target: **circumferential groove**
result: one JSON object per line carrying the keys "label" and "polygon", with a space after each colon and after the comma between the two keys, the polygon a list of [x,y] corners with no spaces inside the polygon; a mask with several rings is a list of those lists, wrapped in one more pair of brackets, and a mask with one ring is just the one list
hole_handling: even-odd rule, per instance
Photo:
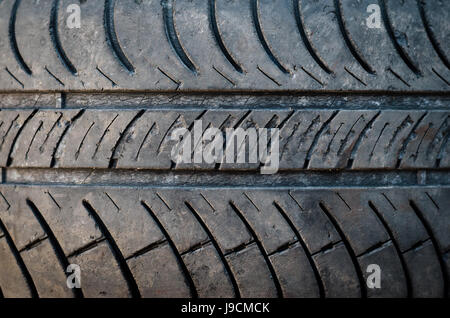
{"label": "circumferential groove", "polygon": [[335,73],[330,69],[326,63],[319,55],[317,51],[313,46],[306,32],[300,5],[300,0],[293,0],[294,12],[298,28],[304,44],[312,57],[315,61],[326,73],[331,74]]}
{"label": "circumferential groove", "polygon": [[136,73],[134,67],[125,54],[121,47],[115,30],[114,13],[115,4],[116,0],[105,0],[104,15],[104,22],[106,37],[108,43],[112,49],[114,54],[119,60],[122,65],[132,74]]}
{"label": "circumferential groove", "polygon": [[32,71],[31,69],[24,60],[22,56],[18,47],[16,36],[15,27],[17,15],[17,12],[22,0],[16,0],[13,6],[10,18],[9,25],[9,29],[8,34],[11,47],[12,50],[16,60],[20,66],[28,75],[32,75]]}
{"label": "circumferential groove", "polygon": [[51,11],[49,28],[51,40],[56,51],[58,56],[64,65],[73,75],[77,75],[77,70],[66,54],[63,48],[59,37],[58,26],[58,15],[60,0],[54,0],[52,6]]}
{"label": "circumferential groove", "polygon": [[196,75],[198,74],[198,70],[194,63],[191,60],[184,49],[179,39],[175,26],[174,17],[173,18],[174,12],[174,8],[173,10],[175,0],[162,0],[161,3],[163,10],[163,16],[165,25],[166,35],[172,47],[184,65]]}
{"label": "circumferential groove", "polygon": [[229,62],[235,69],[237,71],[240,73],[244,73],[245,72],[242,67],[235,59],[231,54],[225,45],[225,44],[221,35],[217,20],[216,9],[216,0],[210,0],[210,20],[213,33],[218,44],[222,52]]}
{"label": "circumferential groove", "polygon": [[336,11],[336,15],[338,22],[340,30],[344,38],[345,42],[351,53],[366,72],[370,74],[375,75],[376,71],[372,68],[359,51],[355,44],[352,40],[348,31],[346,27],[342,12],[342,7],[341,0],[334,0],[335,7]]}
{"label": "circumferential groove", "polygon": [[272,51],[264,35],[261,24],[259,16],[259,0],[252,0],[251,6],[252,8],[252,14],[254,22],[258,37],[264,49],[269,57],[273,62],[282,72],[286,74],[290,74],[290,71],[285,67],[284,67]]}
{"label": "circumferential groove", "polygon": [[439,57],[447,68],[450,69],[450,62],[447,57],[442,48],[437,40],[435,35],[428,20],[425,9],[425,1],[423,0],[417,0],[418,5],[421,18],[423,24],[428,37],[434,49],[435,50]]}
{"label": "circumferential groove", "polygon": [[411,71],[417,75],[422,75],[420,70],[403,48],[398,41],[395,35],[391,21],[388,13],[386,4],[385,0],[379,0],[382,16],[384,23],[386,29],[390,38],[396,50],[405,63],[411,70]]}

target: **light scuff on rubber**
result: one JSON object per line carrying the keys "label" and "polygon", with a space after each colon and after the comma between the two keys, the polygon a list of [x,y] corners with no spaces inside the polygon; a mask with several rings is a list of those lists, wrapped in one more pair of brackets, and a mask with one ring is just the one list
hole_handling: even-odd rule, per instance
{"label": "light scuff on rubber", "polygon": [[[192,188],[74,187],[35,186],[4,186],[0,186],[0,266],[0,286],[5,297],[247,297],[442,297],[448,293],[448,265],[450,242],[447,225],[450,221],[450,189],[446,187],[373,188]],[[66,276],[63,269],[69,262],[81,266],[83,286],[74,295],[66,287]],[[366,288],[367,268],[371,264],[379,265],[382,271],[382,284],[380,289]]]}
{"label": "light scuff on rubber", "polygon": [[[0,1],[0,91],[175,91],[406,91],[411,92],[448,91],[450,83],[449,54],[449,37],[450,5],[448,1],[340,0],[315,1],[311,0],[233,0],[192,0],[139,1],[127,0],[84,1],[80,3],[80,28],[69,27],[75,11],[67,10],[72,0],[58,0],[38,2],[15,0]],[[378,27],[369,27],[366,20],[372,15],[368,9],[373,3],[379,7]]]}

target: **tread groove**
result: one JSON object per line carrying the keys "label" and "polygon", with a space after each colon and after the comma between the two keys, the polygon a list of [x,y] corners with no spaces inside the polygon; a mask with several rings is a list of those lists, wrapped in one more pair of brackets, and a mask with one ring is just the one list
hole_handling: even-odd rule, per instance
{"label": "tread groove", "polygon": [[122,142],[125,137],[139,119],[144,115],[145,111],[146,110],[140,110],[136,115],[129,123],[124,130],[123,130],[114,147],[112,150],[112,155],[111,153],[110,161],[108,167],[109,169],[117,167],[116,166],[119,158],[116,158],[118,148]]}
{"label": "tread groove", "polygon": [[444,293],[443,297],[448,297],[449,283],[449,274],[446,265],[442,256],[438,242],[435,237],[432,228],[429,223],[424,216],[423,212],[419,208],[417,204],[413,200],[409,200],[409,204],[423,225],[426,231],[430,238],[438,259],[441,269],[444,280],[443,284],[444,286]]}
{"label": "tread groove", "polygon": [[398,243],[395,239],[393,232],[387,222],[372,201],[368,201],[368,205],[383,225],[391,240],[398,256],[400,260],[403,271],[405,276],[407,292],[407,297],[410,298],[412,297],[412,287],[410,274],[404,257],[402,252]]}
{"label": "tread groove", "polygon": [[[63,271],[66,277],[70,276],[66,271],[66,270],[70,264],[63,250],[54,234],[49,225],[37,207],[30,199],[26,199],[26,203],[29,208],[43,229],[47,236],[50,242],[61,265]],[[71,290],[76,298],[83,298],[83,293],[81,288],[75,288]]]}
{"label": "tread groove", "polygon": [[82,117],[85,112],[85,109],[83,109],[77,113],[71,120],[67,125],[64,130],[57,142],[53,152],[52,155],[52,157],[50,167],[51,168],[55,167],[57,163],[57,160],[56,155],[62,141],[68,132],[70,128],[78,119]]}
{"label": "tread groove", "polygon": [[340,236],[349,254],[355,269],[359,281],[361,294],[361,298],[367,298],[367,292],[364,277],[355,253],[346,237],[344,232],[339,225],[336,219],[322,201],[318,203],[320,208],[328,218]]}
{"label": "tread groove", "polygon": [[[397,39],[395,35],[394,31],[388,12],[386,4],[386,0],[379,0],[381,11],[382,16],[386,30],[397,52],[408,67],[411,71],[417,75],[422,75],[420,70],[416,64],[407,53],[400,44]],[[400,76],[391,70],[392,73],[401,80],[408,86],[409,86]]]}
{"label": "tread groove", "polygon": [[[351,53],[358,62],[363,68],[367,72],[370,74],[375,75],[376,71],[372,68],[363,56],[351,38],[349,32],[346,27],[344,19],[342,12],[342,5],[341,0],[334,0],[334,4],[336,12],[336,16],[340,30],[345,42]],[[355,78],[366,86],[363,82],[349,72]]]}
{"label": "tread groove", "polygon": [[136,70],[125,54],[119,42],[115,29],[114,15],[114,11],[116,0],[105,0],[104,13],[104,24],[107,42],[111,48],[115,56],[119,61],[122,66],[127,69],[130,74],[134,74]]}
{"label": "tread groove", "polygon": [[211,0],[209,1],[210,9],[210,20],[213,33],[218,44],[222,52],[231,65],[233,66],[236,71],[242,74],[245,73],[245,72],[242,66],[236,60],[227,48],[224,42],[220,32],[219,26],[217,21],[216,10],[216,0]]}
{"label": "tread groove", "polygon": [[185,204],[187,207],[197,220],[203,229],[207,234],[216,250],[227,272],[231,282],[232,283],[236,298],[241,298],[240,291],[236,279],[226,258],[224,254],[212,233],[209,229],[204,221],[199,214],[188,201],[185,201]]}
{"label": "tread groove", "polygon": [[306,32],[301,9],[299,2],[302,0],[293,0],[294,12],[297,24],[298,29],[302,38],[303,42],[307,49],[310,54],[316,62],[326,73],[330,74],[334,74],[333,70],[331,70],[324,60],[320,56],[318,52],[310,40]]}
{"label": "tread groove", "polygon": [[133,298],[142,298],[137,284],[130,269],[127,264],[125,259],[117,244],[106,226],[96,211],[93,207],[87,200],[83,200],[82,203],[89,215],[93,218],[95,222],[98,226],[101,232],[106,239],[115,257],[118,264],[127,283],[130,293]]}
{"label": "tread groove", "polygon": [[50,36],[54,47],[56,51],[58,56],[63,64],[69,71],[73,75],[77,75],[77,70],[73,64],[68,57],[62,46],[61,41],[59,37],[58,26],[58,15],[60,0],[54,0],[52,6],[49,26]]}
{"label": "tread groove", "polygon": [[279,60],[274,54],[271,49],[264,35],[261,24],[259,14],[259,0],[252,0],[251,4],[253,20],[255,28],[256,28],[257,34],[262,46],[273,63],[285,74],[290,74],[290,72]]}
{"label": "tread groove", "polygon": [[314,261],[311,253],[307,247],[306,243],[303,240],[299,232],[292,221],[284,210],[278,202],[274,201],[273,204],[289,225],[292,230],[297,238],[299,244],[301,245],[310,264],[317,282],[319,291],[320,298],[325,298],[325,290],[323,282],[318,269]]}
{"label": "tread groove", "polygon": [[8,33],[10,45],[15,58],[19,65],[25,73],[31,76],[32,74],[32,70],[24,60],[22,56],[18,47],[16,36],[16,24],[17,12],[20,6],[22,0],[15,0],[10,17],[9,24],[9,28]]}
{"label": "tread groove", "polygon": [[181,43],[179,39],[177,31],[175,26],[174,15],[174,8],[175,0],[162,0],[161,3],[163,10],[163,16],[165,25],[166,35],[172,47],[182,62],[194,75],[198,75],[198,70],[196,66],[193,62],[189,57]]}
{"label": "tread groove", "polygon": [[157,217],[155,213],[151,208],[145,201],[141,201],[141,204],[144,208],[149,214],[155,222],[163,234],[169,244],[177,259],[180,266],[189,285],[191,293],[192,298],[198,298],[198,293],[191,275],[183,259],[174,242],[165,228],[161,222]]}
{"label": "tread groove", "polygon": [[9,246],[12,253],[13,253],[17,263],[23,275],[24,276],[28,286],[29,287],[32,298],[39,298],[39,296],[34,282],[31,275],[26,266],[15,244],[2,220],[0,218],[0,230],[3,232],[8,245]]}
{"label": "tread groove", "polygon": [[234,203],[231,199],[229,204],[233,210],[241,220],[244,224],[247,229],[251,234],[261,253],[265,260],[267,266],[271,274],[275,287],[277,291],[278,298],[283,298],[283,293],[280,282],[276,274],[276,272],[270,259],[264,247],[256,234],[255,230],[251,226],[243,214]]}
{"label": "tread groove", "polygon": [[[439,57],[447,68],[450,69],[450,62],[436,38],[436,37],[433,31],[427,18],[427,17],[425,9],[425,1],[423,0],[417,0],[417,4],[419,8],[420,15],[428,37],[434,49]],[[448,82],[447,83],[449,86]]]}
{"label": "tread groove", "polygon": [[7,162],[6,166],[8,167],[12,164],[13,160],[12,153],[13,155],[14,148],[17,142],[17,141],[23,130],[28,123],[34,116],[39,110],[37,109],[35,109],[27,118],[19,129],[15,137],[14,138],[9,151]]}

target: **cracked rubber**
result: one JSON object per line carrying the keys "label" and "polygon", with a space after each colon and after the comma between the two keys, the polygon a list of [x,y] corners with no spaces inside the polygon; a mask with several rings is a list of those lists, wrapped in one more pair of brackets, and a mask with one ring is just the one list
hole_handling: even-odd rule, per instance
{"label": "cracked rubber", "polygon": [[[39,2],[16,0],[0,1],[0,91],[161,91],[278,91],[404,91],[415,92],[448,90],[450,85],[449,34],[450,7],[448,1],[432,0],[380,1],[304,0],[243,0],[225,1],[221,0],[105,1],[81,1],[81,28],[69,28],[74,11],[67,11],[73,0],[58,0]],[[366,21],[370,15],[366,8],[375,2],[380,8],[379,28],[368,28]]]}

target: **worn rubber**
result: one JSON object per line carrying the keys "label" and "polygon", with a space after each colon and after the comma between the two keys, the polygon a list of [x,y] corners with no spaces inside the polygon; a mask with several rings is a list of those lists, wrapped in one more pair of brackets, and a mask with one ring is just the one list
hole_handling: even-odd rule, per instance
{"label": "worn rubber", "polygon": [[[0,227],[3,235],[0,241],[1,259],[0,284],[5,297],[71,297],[75,296],[96,297],[278,297],[442,297],[448,293],[448,270],[446,266],[450,244],[448,232],[450,187],[379,189],[339,188],[305,189],[173,188],[18,186],[1,186],[0,191]],[[65,287],[66,279],[63,269],[69,262],[81,265],[83,287],[74,295]],[[382,269],[382,289],[368,289],[365,282],[368,276],[366,269],[369,264],[378,264]]]}
{"label": "worn rubber", "polygon": [[[272,91],[276,90],[313,91],[448,91],[450,83],[450,40],[448,32],[450,16],[450,5],[447,1],[433,0],[380,1],[304,0],[236,0],[232,1],[212,0],[115,1],[81,1],[81,28],[69,28],[67,22],[72,16],[67,10],[72,0],[57,0],[38,2],[15,0],[2,0],[0,6],[0,91],[103,91],[107,90],[160,91]],[[367,28],[366,21],[370,14],[366,8],[374,2],[380,6],[381,21],[380,28]]]}
{"label": "worn rubber", "polygon": [[[75,1],[81,7],[81,27],[70,29],[67,24],[73,0],[30,1],[0,0],[0,298],[19,297],[243,297],[348,297],[450,297],[450,223],[450,1],[433,0],[177,0],[131,0]],[[175,142],[171,137],[178,127],[194,132],[195,121],[202,121],[202,132],[211,126],[225,133],[228,128],[279,128],[279,169],[274,175],[263,175],[261,163],[175,163],[171,155]],[[68,265],[81,266],[81,289],[67,288]],[[368,6],[375,4],[380,8],[380,28],[367,28]],[[381,288],[369,288],[368,282],[374,263],[381,269]],[[195,154],[201,144],[193,140]]]}
{"label": "worn rubber", "polygon": [[181,127],[192,130],[194,120],[202,120],[203,130],[210,126],[221,129],[224,135],[227,128],[280,128],[280,170],[309,170],[344,169],[353,170],[376,169],[408,169],[427,168],[450,169],[450,145],[448,141],[450,125],[450,112],[443,110],[298,110],[253,110],[249,109],[229,110],[220,109],[176,110],[122,109],[112,110],[75,109],[71,110],[2,110],[0,130],[0,167],[64,168],[176,169],[221,170],[260,170],[260,164],[213,164],[174,164],[170,153],[177,141],[171,140],[172,132]]}

